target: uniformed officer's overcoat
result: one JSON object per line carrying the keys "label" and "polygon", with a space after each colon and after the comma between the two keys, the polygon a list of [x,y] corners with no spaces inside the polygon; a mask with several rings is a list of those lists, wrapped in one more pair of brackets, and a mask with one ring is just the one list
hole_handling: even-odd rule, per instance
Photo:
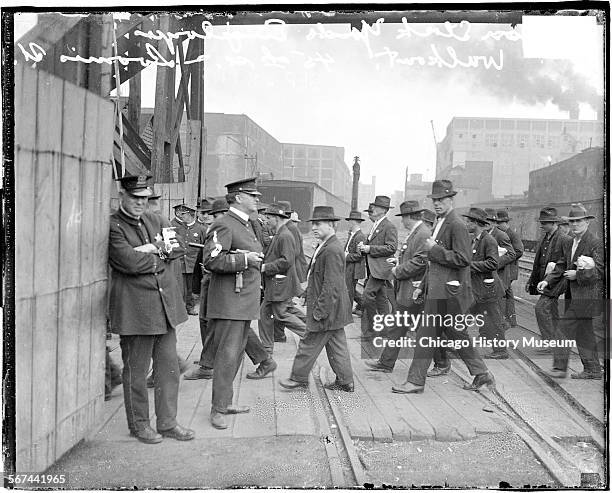
{"label": "uniformed officer's overcoat", "polygon": [[[208,233],[203,254],[203,261],[205,268],[211,272],[208,294],[207,311],[206,318],[211,319],[244,320],[259,319],[261,279],[260,268],[247,265],[245,253],[233,253],[237,250],[251,251],[261,253],[262,248],[249,221],[245,221],[230,209],[228,213],[214,221]],[[236,275],[242,271],[242,286],[240,292],[236,292]]]}
{"label": "uniformed officer's overcoat", "polygon": [[206,226],[196,221],[193,224],[189,225],[175,218],[171,221],[171,225],[175,228],[176,234],[182,238],[185,244],[186,249],[186,253],[182,259],[180,260],[182,273],[193,273],[199,251],[198,247],[189,246],[189,243],[194,243],[203,244],[206,237]]}
{"label": "uniformed officer's overcoat", "polygon": [[183,247],[173,250],[168,259],[162,260],[158,254],[137,252],[133,248],[162,240],[162,228],[171,226],[168,220],[156,214],[144,213],[139,220],[129,217],[120,209],[110,217],[109,265],[113,268],[109,303],[112,332],[122,335],[153,335],[166,333],[168,324],[174,328],[188,319],[171,264],[172,260],[183,255],[185,251]]}

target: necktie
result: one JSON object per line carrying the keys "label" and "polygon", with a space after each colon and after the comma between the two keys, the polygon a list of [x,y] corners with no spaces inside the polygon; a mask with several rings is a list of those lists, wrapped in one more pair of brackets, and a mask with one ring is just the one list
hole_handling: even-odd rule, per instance
{"label": "necktie", "polygon": [[571,253],[571,259],[573,259],[577,249],[580,239],[581,238],[575,237],[573,241]]}

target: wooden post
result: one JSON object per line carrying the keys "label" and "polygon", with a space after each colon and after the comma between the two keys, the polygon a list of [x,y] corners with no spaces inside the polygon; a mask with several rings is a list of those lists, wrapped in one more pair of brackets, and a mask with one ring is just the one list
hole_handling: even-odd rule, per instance
{"label": "wooden post", "polygon": [[360,170],[359,157],[355,155],[354,159],[353,170],[353,182],[351,204],[351,210],[358,210],[358,198],[359,188]]}
{"label": "wooden post", "polygon": [[[200,121],[199,150],[197,165],[197,197],[206,197],[206,192],[204,172],[205,168],[205,151],[206,145],[204,121],[204,61],[199,62],[191,65],[191,86],[190,103],[192,119]],[[197,38],[191,41],[194,47],[194,52],[196,56],[204,53],[205,44],[203,39]]]}
{"label": "wooden post", "polygon": [[[173,108],[174,104],[175,68],[157,66],[156,87],[153,132],[152,166],[151,170],[156,183],[173,181],[172,169],[171,165],[174,151],[171,147],[169,142],[171,131]],[[158,29],[165,33],[172,32],[172,17],[168,14],[160,14],[158,22]],[[159,52],[166,60],[170,60],[170,53],[165,41],[160,40],[158,46]]]}
{"label": "wooden post", "polygon": [[141,71],[129,80],[129,88],[128,111],[128,119],[135,129],[139,131],[141,127],[139,126],[141,113]]}

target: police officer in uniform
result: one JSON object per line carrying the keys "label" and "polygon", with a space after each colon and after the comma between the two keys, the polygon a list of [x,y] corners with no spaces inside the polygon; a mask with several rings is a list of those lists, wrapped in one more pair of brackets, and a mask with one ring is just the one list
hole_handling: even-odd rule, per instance
{"label": "police officer in uniform", "polygon": [[228,428],[224,415],[250,412],[248,407],[233,404],[233,381],[237,373],[247,342],[251,321],[259,318],[261,276],[260,270],[263,257],[262,248],[250,222],[250,215],[257,212],[258,198],[260,194],[256,188],[255,177],[238,181],[226,185],[227,191],[226,199],[230,207],[227,213],[213,223],[208,233],[203,256],[204,267],[211,272],[208,294],[207,317],[213,327],[216,350],[214,364],[211,413],[210,417],[212,425],[219,429]]}
{"label": "police officer in uniform", "polygon": [[[170,262],[185,251],[177,242],[167,243],[163,241],[163,229],[170,226],[169,222],[160,215],[145,212],[148,197],[152,194],[147,175],[125,177],[121,179],[120,206],[110,219],[109,263],[113,270],[109,308],[112,331],[121,336],[120,343],[124,367],[123,374],[125,408],[130,434],[142,442],[151,444],[161,442],[163,436],[181,440],[190,440],[194,438],[194,432],[179,425],[176,420],[179,379],[179,370],[176,348],[176,326],[188,319],[179,294],[175,277]],[[151,359],[153,359],[157,432],[150,427],[148,395],[146,377]]]}

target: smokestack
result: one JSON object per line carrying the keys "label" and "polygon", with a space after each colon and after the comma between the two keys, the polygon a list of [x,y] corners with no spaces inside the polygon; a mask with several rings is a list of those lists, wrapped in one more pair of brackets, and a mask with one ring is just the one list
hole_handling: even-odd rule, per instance
{"label": "smokestack", "polygon": [[351,204],[351,210],[358,210],[358,198],[359,188],[360,170],[359,157],[355,155],[354,159],[353,170],[353,178]]}
{"label": "smokestack", "polygon": [[569,111],[569,118],[573,120],[578,120],[579,118],[579,110],[578,108],[574,108],[570,110]]}

